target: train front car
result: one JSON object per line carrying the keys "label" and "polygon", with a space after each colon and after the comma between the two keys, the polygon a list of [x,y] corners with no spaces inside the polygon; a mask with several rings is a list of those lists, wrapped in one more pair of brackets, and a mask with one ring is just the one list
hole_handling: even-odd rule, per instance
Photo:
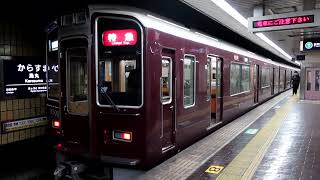
{"label": "train front car", "polygon": [[98,134],[96,134],[97,137],[99,150],[101,154],[101,161],[111,163],[137,166],[144,162],[146,151],[146,146],[145,139],[148,138],[146,132],[145,99],[146,82],[144,81],[145,65],[144,31],[142,25],[134,18],[130,16],[120,15],[105,13],[96,13],[92,16],[95,26],[95,76],[96,80],[95,97],[96,110],[92,119],[96,124]]}
{"label": "train front car", "polygon": [[[72,20],[66,16],[62,17],[61,27],[59,27],[59,56],[61,92],[60,107],[61,121],[59,125],[61,132],[61,143],[56,146],[61,164],[56,170],[56,175],[61,177],[68,167],[79,166],[82,170],[82,164],[88,165],[92,162],[100,164],[112,164],[139,167],[149,167],[153,165],[164,155],[163,150],[168,152],[172,144],[166,142],[162,142],[159,123],[161,101],[159,95],[160,88],[161,63],[170,62],[170,58],[161,61],[161,55],[159,58],[157,72],[146,67],[155,66],[146,59],[146,30],[133,13],[113,9],[107,10],[99,6],[95,6],[85,13],[85,17],[76,17],[82,13],[74,13]],[[157,78],[159,87],[150,87],[150,80]],[[76,23],[78,19],[86,19],[84,23]],[[169,109],[172,104],[173,100],[166,104]],[[78,161],[80,163],[74,166],[74,161]]]}

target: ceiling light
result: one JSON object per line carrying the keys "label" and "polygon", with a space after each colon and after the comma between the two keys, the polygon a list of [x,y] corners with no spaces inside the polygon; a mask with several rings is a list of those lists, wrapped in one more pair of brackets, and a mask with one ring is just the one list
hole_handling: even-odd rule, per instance
{"label": "ceiling light", "polygon": [[[227,13],[235,19],[240,23],[247,28],[248,28],[248,22],[246,18],[244,17],[236,10],[229,4],[224,0],[211,0],[211,1]],[[286,57],[291,61],[292,59],[292,57],[277,45],[268,38],[264,35],[265,34],[260,33],[255,34],[259,37],[282,54]]]}
{"label": "ceiling light", "polygon": [[231,16],[239,22],[244,26],[247,28],[248,28],[248,22],[246,18],[245,18],[229,4],[224,0],[210,0]]}

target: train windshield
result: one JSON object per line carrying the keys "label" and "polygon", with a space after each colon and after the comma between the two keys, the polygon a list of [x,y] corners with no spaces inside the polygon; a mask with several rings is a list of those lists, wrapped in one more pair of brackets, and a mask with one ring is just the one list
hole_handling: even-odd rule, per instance
{"label": "train windshield", "polygon": [[99,18],[97,22],[98,24],[97,34],[98,50],[98,78],[98,82],[97,91],[99,104],[103,105],[130,106],[140,106],[142,103],[142,80],[141,35],[141,29],[137,22],[129,19],[107,17],[105,18]]}

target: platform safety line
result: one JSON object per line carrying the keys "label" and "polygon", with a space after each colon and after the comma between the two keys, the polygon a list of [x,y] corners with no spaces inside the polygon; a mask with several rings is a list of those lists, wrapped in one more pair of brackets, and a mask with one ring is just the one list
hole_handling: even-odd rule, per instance
{"label": "platform safety line", "polygon": [[259,165],[267,151],[277,134],[281,126],[283,121],[287,118],[288,113],[293,105],[294,103],[298,101],[298,96],[290,98],[281,108],[276,111],[276,113],[258,133],[243,149],[231,162],[222,172],[217,178],[219,180],[232,179],[236,179],[247,180],[252,178]]}

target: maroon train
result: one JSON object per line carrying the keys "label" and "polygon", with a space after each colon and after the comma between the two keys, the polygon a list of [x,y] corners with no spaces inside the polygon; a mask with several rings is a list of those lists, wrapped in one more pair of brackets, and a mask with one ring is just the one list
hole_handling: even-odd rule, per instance
{"label": "maroon train", "polygon": [[[275,62],[235,46],[159,18],[146,12],[126,7],[91,6],[85,11],[63,16],[59,22],[57,34],[59,58],[60,76],[58,84],[49,84],[48,103],[51,108],[58,107],[58,116],[52,120],[54,131],[61,139],[56,149],[67,158],[74,157],[96,160],[101,162],[143,167],[149,167],[157,163],[163,158],[184,148],[210,132],[217,127],[237,117],[267,99],[290,88],[290,78],[295,68]],[[48,63],[56,59],[48,56]],[[53,45],[49,43],[49,50]]]}

